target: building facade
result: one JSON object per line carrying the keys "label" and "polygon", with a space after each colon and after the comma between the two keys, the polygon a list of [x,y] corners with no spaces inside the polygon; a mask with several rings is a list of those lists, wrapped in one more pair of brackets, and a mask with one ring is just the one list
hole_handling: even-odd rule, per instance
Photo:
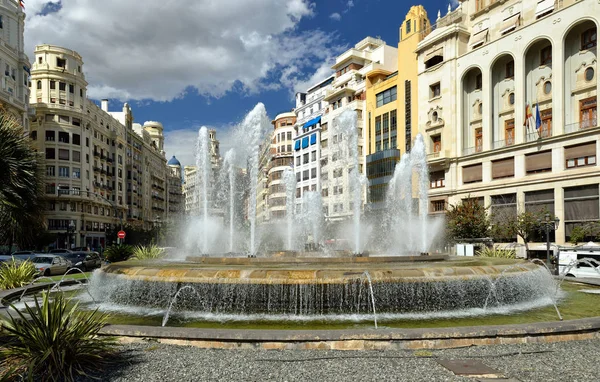
{"label": "building facade", "polygon": [[599,201],[598,141],[597,94],[599,79],[597,72],[597,30],[600,19],[600,4],[596,1],[506,1],[502,2],[463,0],[460,7],[438,20],[436,27],[418,46],[419,84],[419,124],[428,146],[431,184],[430,197],[430,213],[443,213],[445,205],[469,198],[476,198],[490,208],[492,213],[503,211],[514,217],[519,212],[543,208],[561,220],[555,236],[557,245],[568,242],[574,227],[600,220]]}
{"label": "building facade", "polygon": [[24,50],[24,32],[25,14],[18,2],[12,1],[2,1],[0,4],[0,42],[0,69],[4,69],[1,77],[0,96],[0,106],[19,121],[27,132],[29,130],[29,78],[31,65],[28,58]]}
{"label": "building facade", "polygon": [[75,51],[53,45],[40,45],[35,49],[31,75],[30,103],[36,112],[31,117],[30,137],[39,151],[44,153],[46,168],[47,227],[49,231],[58,234],[58,239],[54,245],[61,248],[79,246],[97,248],[106,246],[106,231],[128,223],[147,229],[166,217],[167,204],[166,191],[167,168],[162,145],[162,125],[155,123],[147,123],[147,128],[134,123],[130,107],[125,103],[121,112],[109,113],[107,100],[103,100],[99,106],[86,97],[87,90],[82,57]]}
{"label": "building facade", "polygon": [[323,99],[335,77],[331,76],[308,89],[306,93],[296,93],[296,108],[295,108],[296,120],[294,144],[294,167],[297,184],[295,193],[296,207],[297,212],[301,211],[301,206],[304,194],[310,191],[314,191],[321,192],[321,123],[322,117],[329,104]]}
{"label": "building facade", "polygon": [[367,123],[366,138],[366,173],[369,184],[369,202],[374,210],[383,207],[388,184],[393,175],[396,163],[400,160],[402,154],[410,151],[413,140],[419,130],[418,117],[418,65],[416,50],[417,46],[427,35],[431,29],[427,13],[421,5],[411,7],[399,29],[398,58],[394,72],[378,67],[366,74],[366,119]]}
{"label": "building facade", "polygon": [[293,167],[293,153],[292,149],[294,142],[296,115],[293,111],[278,114],[272,122],[274,130],[271,134],[270,157],[267,174],[268,176],[267,184],[268,192],[268,220],[274,220],[281,219],[286,216],[286,205],[287,201],[286,186],[284,178],[284,171]]}
{"label": "building facade", "polygon": [[[390,73],[394,72],[397,65],[397,48],[386,45],[383,40],[367,37],[358,43],[352,48],[336,58],[336,62],[332,67],[336,72],[335,77],[323,98],[328,104],[321,121],[321,171],[322,193],[325,216],[329,220],[341,220],[352,216],[353,212],[352,200],[349,196],[349,171],[346,161],[339,160],[337,153],[348,149],[343,147],[345,140],[337,134],[329,134],[332,129],[337,130],[337,119],[345,110],[351,110],[356,113],[357,121],[358,147],[358,158],[359,174],[365,174],[364,168],[366,152],[364,148],[365,141],[364,122],[364,117],[366,109],[366,78],[368,73],[376,69],[381,69]],[[366,187],[362,192],[362,203],[366,202]]]}

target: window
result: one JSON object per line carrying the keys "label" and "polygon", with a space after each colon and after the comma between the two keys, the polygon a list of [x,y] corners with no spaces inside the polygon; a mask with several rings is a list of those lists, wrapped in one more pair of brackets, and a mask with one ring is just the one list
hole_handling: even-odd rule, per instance
{"label": "window", "polygon": [[61,91],[65,91],[66,89],[66,83],[62,82],[59,82],[59,90]]}
{"label": "window", "polygon": [[37,82],[37,90],[41,90],[42,88],[42,83],[39,79]]}
{"label": "window", "polygon": [[597,125],[597,98],[594,96],[580,101],[580,128],[585,129],[583,128],[596,127]]}
{"label": "window", "polygon": [[539,131],[540,137],[543,138],[547,138],[552,136],[552,108],[542,110],[540,115],[541,117],[541,125]]}
{"label": "window", "polygon": [[505,78],[509,79],[510,78],[514,78],[514,60],[510,60],[506,65],[506,69]]}
{"label": "window", "polygon": [[596,165],[596,141],[591,142],[574,146],[565,147],[564,149],[566,165],[566,168],[571,168],[589,166]]}
{"label": "window", "polygon": [[302,175],[303,175],[302,181],[303,179],[304,181],[309,179],[309,170],[304,170]]}
{"label": "window", "polygon": [[546,65],[550,65],[552,62],[552,46],[550,45],[541,50],[540,55],[540,66]]}
{"label": "window", "polygon": [[297,157],[296,158],[296,166],[300,166],[301,164],[301,157],[299,156]]}
{"label": "window", "polygon": [[68,178],[70,177],[70,168],[68,167],[63,166],[59,166],[59,177]]}
{"label": "window", "polygon": [[533,153],[525,155],[525,162],[526,172],[528,175],[552,171],[552,153],[551,149],[546,151]]}
{"label": "window", "polygon": [[442,169],[442,171],[437,171],[430,173],[430,188],[432,189],[441,188],[445,187],[445,173]]}
{"label": "window", "polygon": [[37,131],[34,130],[30,132],[30,139],[33,140],[37,140]]}
{"label": "window", "polygon": [[69,84],[69,93],[74,94],[74,86],[73,84]]}
{"label": "window", "polygon": [[59,142],[64,143],[69,143],[69,133],[67,132],[58,132]]}
{"label": "window", "polygon": [[431,212],[444,212],[445,210],[445,201],[443,200],[434,200],[436,201],[431,201]]}
{"label": "window", "polygon": [[397,97],[397,88],[398,87],[394,86],[382,92],[381,92],[376,95],[376,107],[379,107],[394,101],[396,101]]}
{"label": "window", "polygon": [[79,134],[73,134],[72,139],[72,143],[75,145],[81,145],[81,141],[80,136]]}
{"label": "window", "polygon": [[316,151],[312,151],[311,154],[311,162],[313,162],[317,160],[316,153]]}
{"label": "window", "polygon": [[476,76],[476,81],[475,90],[481,90],[482,88],[482,75],[481,73]]}
{"label": "window", "polygon": [[430,99],[432,99],[436,97],[439,97],[441,93],[440,83],[438,81],[438,83],[431,85],[430,86]]}
{"label": "window", "polygon": [[411,31],[411,20],[407,20],[409,21],[406,21],[406,26],[405,24],[406,30],[406,34],[409,34]]}
{"label": "window", "polygon": [[70,123],[70,119],[69,116],[61,115],[59,115],[59,122],[64,123]]}
{"label": "window", "polygon": [[45,140],[48,141],[55,141],[55,131],[46,131],[45,136]]}
{"label": "window", "polygon": [[60,149],[58,150],[59,160],[66,160],[68,161],[70,156],[69,155],[69,150],[65,149]]}
{"label": "window", "polygon": [[80,162],[81,159],[80,158],[81,156],[80,151],[72,151],[72,161],[76,162]]}
{"label": "window", "polygon": [[514,157],[513,157],[492,161],[492,179],[498,179],[514,177]]}
{"label": "window", "polygon": [[76,126],[80,126],[81,124],[81,120],[78,118],[73,117],[72,120],[72,125]]}
{"label": "window", "polygon": [[515,142],[515,123],[514,119],[510,119],[505,121],[505,145],[508,146],[513,145]]}
{"label": "window", "polygon": [[55,166],[46,166],[46,176],[50,176],[51,177],[55,176]]}
{"label": "window", "polygon": [[515,95],[514,93],[510,93],[509,96],[509,104],[512,106],[514,106],[515,102]]}
{"label": "window", "polygon": [[309,153],[305,153],[303,156],[303,164],[308,164],[309,162]]}
{"label": "window", "polygon": [[75,179],[80,179],[80,168],[73,168],[72,171],[73,171],[72,173],[72,177]]}
{"label": "window", "polygon": [[595,27],[590,29],[589,29],[582,33],[581,38],[581,50],[585,50],[590,49],[596,46],[597,44],[597,32]]}
{"label": "window", "polygon": [[433,153],[437,153],[441,152],[441,135],[437,134],[439,135],[432,136],[433,149]]}
{"label": "window", "polygon": [[592,81],[592,80],[594,77],[595,71],[594,73],[594,68],[590,67],[586,69],[584,73],[584,77],[587,82]]}
{"label": "window", "polygon": [[475,150],[476,152],[480,152],[482,151],[483,141],[482,132],[482,128],[477,128],[475,131]]}
{"label": "window", "polygon": [[56,61],[56,65],[57,67],[66,68],[66,60],[57,57]]}
{"label": "window", "polygon": [[50,82],[50,88],[51,90],[55,90],[56,89],[55,82],[56,81],[52,80]]}
{"label": "window", "polygon": [[551,93],[552,89],[552,83],[550,81],[546,81],[544,84],[543,88],[544,94],[549,95]]}
{"label": "window", "polygon": [[312,168],[311,171],[311,179],[315,179],[317,176],[317,170],[316,168]]}
{"label": "window", "polygon": [[55,149],[53,148],[46,148],[46,150],[45,154],[46,159],[55,159]]}
{"label": "window", "polygon": [[298,172],[296,174],[296,181],[299,182],[301,181],[301,174],[302,173]]}
{"label": "window", "polygon": [[583,225],[592,222],[596,222],[600,219],[599,212],[599,193],[598,184],[592,184],[583,186],[568,188],[564,188],[564,212],[565,234],[569,241],[573,227]]}

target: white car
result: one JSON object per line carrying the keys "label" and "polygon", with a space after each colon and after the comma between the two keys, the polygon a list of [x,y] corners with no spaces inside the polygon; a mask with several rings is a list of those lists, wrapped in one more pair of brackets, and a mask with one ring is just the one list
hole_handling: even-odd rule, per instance
{"label": "white car", "polygon": [[71,262],[64,258],[63,256],[51,254],[43,254],[35,257],[31,260],[34,264],[37,270],[39,275],[47,276],[56,275],[61,275],[66,273],[69,268],[71,268]]}

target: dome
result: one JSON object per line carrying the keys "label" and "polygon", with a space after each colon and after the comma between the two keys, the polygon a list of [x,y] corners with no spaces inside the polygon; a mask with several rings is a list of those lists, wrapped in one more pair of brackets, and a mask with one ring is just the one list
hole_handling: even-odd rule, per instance
{"label": "dome", "polygon": [[181,167],[181,165],[180,163],[174,155],[167,163],[168,166],[172,166]]}

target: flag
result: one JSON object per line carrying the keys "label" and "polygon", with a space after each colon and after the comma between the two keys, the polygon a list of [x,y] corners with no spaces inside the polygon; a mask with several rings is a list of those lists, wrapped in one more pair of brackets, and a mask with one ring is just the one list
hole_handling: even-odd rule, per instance
{"label": "flag", "polygon": [[524,124],[522,124],[528,128],[531,128],[531,120],[533,117],[532,111],[530,106],[528,102],[526,105],[525,116]]}
{"label": "flag", "polygon": [[19,3],[20,7],[24,9],[25,8],[24,3],[24,1],[23,0],[19,0]]}
{"label": "flag", "polygon": [[539,107],[539,103],[537,104],[536,105],[536,115],[535,119],[536,131],[537,129],[538,131],[542,124],[541,120],[541,116]]}

